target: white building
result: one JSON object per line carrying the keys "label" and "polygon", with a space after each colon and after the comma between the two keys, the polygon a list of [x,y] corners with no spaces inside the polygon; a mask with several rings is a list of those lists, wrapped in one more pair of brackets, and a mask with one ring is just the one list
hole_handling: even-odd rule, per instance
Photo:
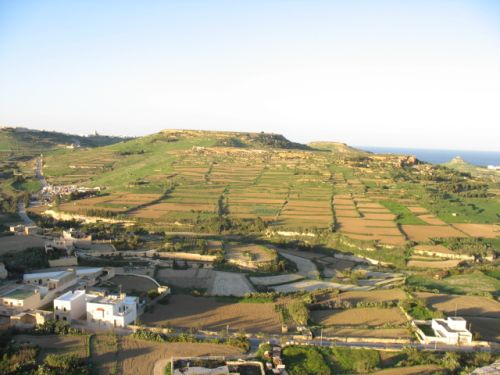
{"label": "white building", "polygon": [[138,297],[127,297],[124,293],[117,295],[99,296],[87,302],[87,321],[109,327],[124,327],[135,322],[137,318],[137,313]]}
{"label": "white building", "polygon": [[47,289],[47,291],[62,291],[76,284],[78,280],[77,279],[77,275],[74,269],[68,269],[64,271],[56,271],[33,273],[24,274],[23,279],[24,283],[29,285],[33,285]]}
{"label": "white building", "polygon": [[38,287],[20,284],[9,284],[0,289],[0,315],[11,316],[22,312],[39,308],[42,304],[42,297]]}
{"label": "white building", "polygon": [[60,296],[54,300],[54,316],[55,320],[61,320],[70,322],[80,318],[86,314],[86,305],[87,299],[85,291],[81,290],[77,290],[73,291],[69,291]]}
{"label": "white building", "polygon": [[443,342],[454,345],[457,344],[471,344],[472,340],[472,334],[466,327],[467,322],[464,318],[460,317],[449,317],[446,319],[432,319],[431,326],[434,332],[436,337],[439,337],[443,339]]}

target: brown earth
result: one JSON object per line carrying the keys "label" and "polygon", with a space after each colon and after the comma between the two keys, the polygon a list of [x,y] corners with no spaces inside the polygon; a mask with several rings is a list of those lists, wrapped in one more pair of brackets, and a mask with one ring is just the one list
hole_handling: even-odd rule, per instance
{"label": "brown earth", "polygon": [[402,324],[406,322],[406,319],[402,313],[398,308],[355,308],[357,309],[335,310],[322,310],[312,311],[311,315],[313,320],[321,324],[328,325],[354,326],[358,325],[369,326],[380,326],[386,324]]}
{"label": "brown earth", "polygon": [[418,242],[424,242],[428,241],[432,238],[464,237],[468,236],[454,228],[450,226],[442,226],[420,225],[401,225],[403,232],[405,232],[409,239]]}
{"label": "brown earth", "polygon": [[448,315],[454,314],[457,308],[457,314],[461,316],[480,316],[500,319],[500,303],[490,298],[478,296],[446,295],[448,294],[436,294],[424,292],[416,293],[419,298],[423,298],[430,307],[441,311]]}
{"label": "brown earth", "polygon": [[157,304],[152,312],[148,312],[143,315],[142,320],[145,324],[150,325],[161,326],[167,324],[173,327],[204,329],[216,331],[225,330],[229,325],[229,330],[236,331],[241,330],[252,333],[264,332],[269,333],[277,333],[281,332],[281,325],[278,314],[275,312],[275,303],[229,303],[217,302],[215,298],[195,297],[184,295],[172,295],[168,305]]}
{"label": "brown earth", "polygon": [[352,304],[356,304],[358,302],[381,302],[398,301],[406,299],[406,295],[404,291],[400,289],[389,289],[385,290],[363,291],[350,291],[342,293],[336,295],[331,293],[327,293],[319,297],[320,302],[332,302],[336,300],[347,301],[351,302]]}
{"label": "brown earth", "polygon": [[372,375],[428,375],[445,374],[446,372],[445,370],[436,365],[420,365],[416,366],[406,367],[401,367],[389,369],[382,370],[372,373]]}
{"label": "brown earth", "polygon": [[344,328],[335,327],[328,329],[329,328],[324,329],[323,334],[326,336],[353,337],[372,338],[412,338],[407,328],[391,328],[387,329],[383,328],[379,329],[368,329],[348,328]]}
{"label": "brown earth", "polygon": [[434,215],[430,214],[421,214],[423,215],[419,215],[418,218],[430,225],[447,225],[445,222],[438,218]]}
{"label": "brown earth", "polygon": [[118,359],[123,374],[127,375],[152,374],[157,360],[175,357],[219,356],[230,355],[237,355],[242,352],[238,349],[227,345],[209,344],[177,343],[159,343],[134,339],[130,337],[124,337],[121,341],[121,349],[118,354]]}
{"label": "brown earth", "polygon": [[412,259],[407,262],[407,266],[410,267],[423,268],[442,269],[453,268],[457,266],[462,261],[460,260],[438,260],[440,259],[427,261],[423,260],[414,260]]}
{"label": "brown earth", "polygon": [[500,226],[495,224],[453,224],[453,228],[454,227],[463,232],[473,237],[477,237],[492,238],[500,237]]}

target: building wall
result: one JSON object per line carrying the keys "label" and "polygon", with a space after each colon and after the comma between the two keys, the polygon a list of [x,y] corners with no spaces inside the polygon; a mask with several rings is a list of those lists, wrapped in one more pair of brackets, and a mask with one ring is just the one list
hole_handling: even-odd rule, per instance
{"label": "building wall", "polygon": [[58,315],[61,319],[64,317],[69,321],[78,319],[85,315],[86,309],[85,293],[81,293],[81,294],[71,300],[66,300],[54,299],[54,315],[57,320]]}
{"label": "building wall", "polygon": [[12,298],[5,297],[0,299],[1,306],[0,307],[0,314],[5,315],[12,315],[31,309],[37,309],[41,304],[41,299],[39,293],[34,293],[34,294],[24,299],[20,299]]}

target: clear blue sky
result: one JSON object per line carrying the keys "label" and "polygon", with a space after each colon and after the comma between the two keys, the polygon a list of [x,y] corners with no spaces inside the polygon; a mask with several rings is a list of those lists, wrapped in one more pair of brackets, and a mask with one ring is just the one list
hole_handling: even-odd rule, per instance
{"label": "clear blue sky", "polygon": [[500,150],[500,2],[475,0],[355,1],[257,1],[167,1],[109,1],[105,0],[57,1],[0,0],[0,125],[13,125],[80,133],[96,130],[101,133],[137,135],[152,133],[164,128],[180,128],[279,132],[296,141],[333,140],[362,145],[489,150]]}

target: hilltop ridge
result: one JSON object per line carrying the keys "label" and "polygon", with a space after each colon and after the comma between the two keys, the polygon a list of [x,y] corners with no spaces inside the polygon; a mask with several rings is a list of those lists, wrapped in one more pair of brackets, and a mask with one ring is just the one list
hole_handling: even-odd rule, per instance
{"label": "hilltop ridge", "polygon": [[206,137],[215,138],[216,141],[214,146],[232,147],[237,147],[241,148],[250,147],[288,149],[310,149],[307,145],[302,144],[291,141],[281,134],[262,132],[246,132],[226,131],[194,130],[164,129],[157,134],[166,137],[172,142],[179,139]]}

